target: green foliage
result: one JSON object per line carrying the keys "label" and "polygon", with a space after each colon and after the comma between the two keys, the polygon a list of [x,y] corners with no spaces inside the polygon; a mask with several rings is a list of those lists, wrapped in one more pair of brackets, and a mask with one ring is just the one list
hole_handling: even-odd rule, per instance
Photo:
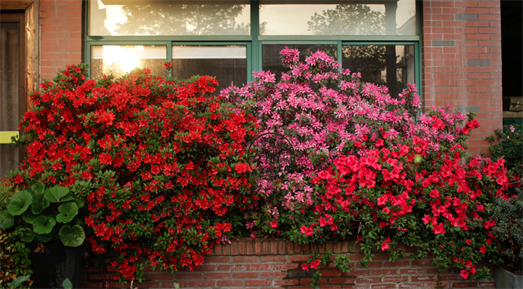
{"label": "green foliage", "polygon": [[511,171],[520,177],[523,176],[523,126],[519,125],[511,125],[503,131],[498,128],[495,132],[495,136],[490,136],[485,139],[492,144],[489,148],[493,159],[503,158],[505,161],[505,166]]}
{"label": "green foliage", "polygon": [[[85,233],[83,228],[79,225],[75,225],[71,229],[72,220],[80,220],[78,204],[83,204],[83,201],[68,193],[71,191],[66,187],[56,186],[45,189],[44,185],[40,183],[36,183],[31,186],[21,191],[14,193],[7,203],[7,209],[0,211],[0,229],[8,229],[12,228],[19,233],[21,240],[28,243],[33,241],[35,237],[42,242],[47,242],[55,236],[59,237],[65,246],[76,247],[81,245],[85,239]],[[57,223],[62,223],[57,226]]]}
{"label": "green foliage", "polygon": [[498,198],[491,208],[492,219],[496,221],[496,225],[493,229],[492,234],[500,241],[501,245],[500,251],[503,257],[505,267],[512,271],[521,270],[523,261],[523,189],[520,187],[515,190],[517,193],[515,198],[509,199]]}
{"label": "green foliage", "polygon": [[[32,274],[32,270],[30,268],[30,261],[29,257],[30,251],[26,244],[21,240],[26,232],[20,231],[4,230],[0,229],[0,289],[7,286],[16,280],[21,281],[21,277]],[[0,183],[0,227],[11,226],[14,224],[14,219],[8,212],[6,208],[9,198],[15,193],[10,186]],[[33,281],[31,280],[26,280],[21,284],[25,287],[30,287]]]}

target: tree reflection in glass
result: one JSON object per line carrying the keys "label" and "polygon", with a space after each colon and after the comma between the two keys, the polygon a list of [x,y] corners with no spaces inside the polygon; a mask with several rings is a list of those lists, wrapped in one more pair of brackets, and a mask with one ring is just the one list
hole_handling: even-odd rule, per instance
{"label": "tree reflection in glass", "polygon": [[[117,25],[120,27],[115,31],[120,35],[250,35],[250,18],[249,5],[237,4],[200,4],[194,1],[189,4],[167,1],[153,1],[149,2],[136,4],[126,4],[121,7],[127,17],[126,21]],[[239,18],[246,21],[238,23]]]}

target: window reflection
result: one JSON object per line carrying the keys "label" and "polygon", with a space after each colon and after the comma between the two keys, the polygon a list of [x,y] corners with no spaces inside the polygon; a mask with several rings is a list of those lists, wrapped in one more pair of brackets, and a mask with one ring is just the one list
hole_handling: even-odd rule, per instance
{"label": "window reflection", "polygon": [[106,0],[91,0],[90,5],[90,35],[210,35],[250,35],[250,5],[236,2],[229,4],[225,3],[217,4],[210,2],[188,1],[184,3],[176,1],[154,1],[140,2],[117,0],[110,1]]}
{"label": "window reflection", "polygon": [[260,35],[397,35],[416,35],[416,20],[415,0],[400,0],[398,1],[373,1],[373,4],[365,4],[364,0],[360,3],[330,5],[324,4],[270,4],[260,5]]}
{"label": "window reflection", "polygon": [[342,45],[342,67],[347,68],[354,72],[361,72],[362,77],[362,81],[374,83],[387,86],[391,95],[397,95],[405,87],[407,83],[415,83],[415,72],[414,45]]}
{"label": "window reflection", "polygon": [[337,45],[305,45],[307,44],[299,45],[289,45],[271,44],[267,44],[262,46],[262,69],[266,71],[268,70],[276,74],[276,78],[277,80],[281,79],[281,73],[288,71],[282,66],[280,55],[280,51],[287,47],[293,49],[297,49],[300,53],[300,61],[304,63],[308,51],[313,52],[320,50],[326,51],[327,53],[337,59]]}
{"label": "window reflection", "polygon": [[166,76],[164,66],[166,58],[166,46],[142,45],[108,45],[104,46],[91,46],[91,79],[101,79],[105,75],[111,74],[116,77],[120,77],[136,68],[150,68],[152,75]]}
{"label": "window reflection", "polygon": [[179,79],[187,79],[194,75],[207,75],[215,77],[219,84],[219,86],[214,94],[218,94],[220,89],[227,87],[233,82],[235,85],[240,86],[247,81],[247,50],[245,45],[224,45],[220,46],[190,45],[178,45],[172,47],[172,53],[173,57],[172,62],[172,75]]}

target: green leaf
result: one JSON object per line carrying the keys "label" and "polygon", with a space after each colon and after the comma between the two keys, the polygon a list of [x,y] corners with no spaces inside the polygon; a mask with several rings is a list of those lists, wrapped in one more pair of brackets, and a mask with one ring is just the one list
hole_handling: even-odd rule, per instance
{"label": "green leaf", "polygon": [[14,225],[14,217],[9,214],[8,210],[3,210],[0,214],[0,227],[1,229],[5,229],[9,228]]}
{"label": "green leaf", "polygon": [[32,203],[33,199],[32,195],[28,192],[24,190],[18,192],[12,196],[7,206],[7,208],[9,212],[12,216],[20,215],[25,212],[31,203]]}
{"label": "green leaf", "polygon": [[54,234],[36,234],[36,239],[41,242],[45,242],[44,243],[49,241],[53,238]]}
{"label": "green leaf", "polygon": [[65,197],[61,199],[61,203],[62,202],[70,201],[75,199],[72,195],[69,195],[65,196]]}
{"label": "green leaf", "polygon": [[57,203],[62,201],[60,200],[69,193],[69,189],[66,187],[54,186],[54,187],[46,189],[44,193],[45,198],[51,202]]}
{"label": "green leaf", "polygon": [[79,199],[74,199],[74,200],[76,203],[79,209],[85,206],[85,202]]}
{"label": "green leaf", "polygon": [[62,285],[64,289],[72,289],[73,285],[71,281],[67,278],[63,281]]}
{"label": "green leaf", "polygon": [[45,189],[45,188],[44,184],[40,183],[36,183],[38,184],[35,184],[30,187],[31,189],[34,193],[34,195],[42,195]]}
{"label": "green leaf", "polygon": [[33,241],[35,237],[35,233],[32,230],[28,229],[24,229],[22,234],[21,239],[23,241],[29,243]]}
{"label": "green leaf", "polygon": [[38,216],[33,214],[31,211],[28,210],[22,214],[22,218],[24,222],[31,224],[33,224],[36,219]]}
{"label": "green leaf", "polygon": [[76,203],[74,202],[70,202],[62,204],[58,207],[59,214],[55,217],[57,222],[66,223],[70,222],[78,213],[78,207]]}
{"label": "green leaf", "polygon": [[82,227],[78,225],[71,226],[67,225],[64,225],[59,231],[59,236],[62,242],[65,246],[73,247],[77,247],[83,244],[83,243],[85,239],[85,233]]}
{"label": "green leaf", "polygon": [[41,215],[33,222],[33,231],[39,234],[48,234],[52,231],[53,227],[57,224],[54,218]]}
{"label": "green leaf", "polygon": [[43,194],[39,194],[34,196],[32,205],[31,206],[31,210],[33,214],[37,215],[41,213],[44,209],[50,206],[50,204],[49,200],[46,199]]}
{"label": "green leaf", "polygon": [[8,287],[12,288],[16,288],[18,287],[24,282],[30,278],[30,275],[24,275],[26,276],[21,276],[14,279],[13,282],[9,283],[8,282]]}

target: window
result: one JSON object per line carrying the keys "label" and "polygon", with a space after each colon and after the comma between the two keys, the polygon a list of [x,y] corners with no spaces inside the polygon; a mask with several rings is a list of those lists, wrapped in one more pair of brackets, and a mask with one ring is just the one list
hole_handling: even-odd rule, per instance
{"label": "window", "polygon": [[21,152],[20,148],[10,144],[12,136],[18,135],[18,124],[20,119],[24,112],[25,106],[25,82],[24,65],[25,51],[24,14],[2,14],[0,26],[0,39],[2,39],[0,46],[0,152],[0,181],[10,171],[18,168],[18,164],[21,158]]}
{"label": "window", "polygon": [[331,1],[239,1],[154,1],[139,2],[119,0],[92,0],[87,5],[88,20],[86,40],[86,55],[91,64],[91,77],[96,79],[107,73],[118,75],[128,72],[135,67],[149,67],[155,74],[163,75],[163,61],[173,61],[173,76],[183,79],[197,74],[215,76],[223,89],[232,82],[237,85],[252,80],[252,73],[259,70],[282,71],[279,53],[286,46],[299,49],[304,54],[306,50],[325,50],[338,59],[342,66],[353,71],[361,71],[364,80],[387,85],[392,93],[397,93],[408,83],[420,84],[420,54],[419,19],[415,0]]}

